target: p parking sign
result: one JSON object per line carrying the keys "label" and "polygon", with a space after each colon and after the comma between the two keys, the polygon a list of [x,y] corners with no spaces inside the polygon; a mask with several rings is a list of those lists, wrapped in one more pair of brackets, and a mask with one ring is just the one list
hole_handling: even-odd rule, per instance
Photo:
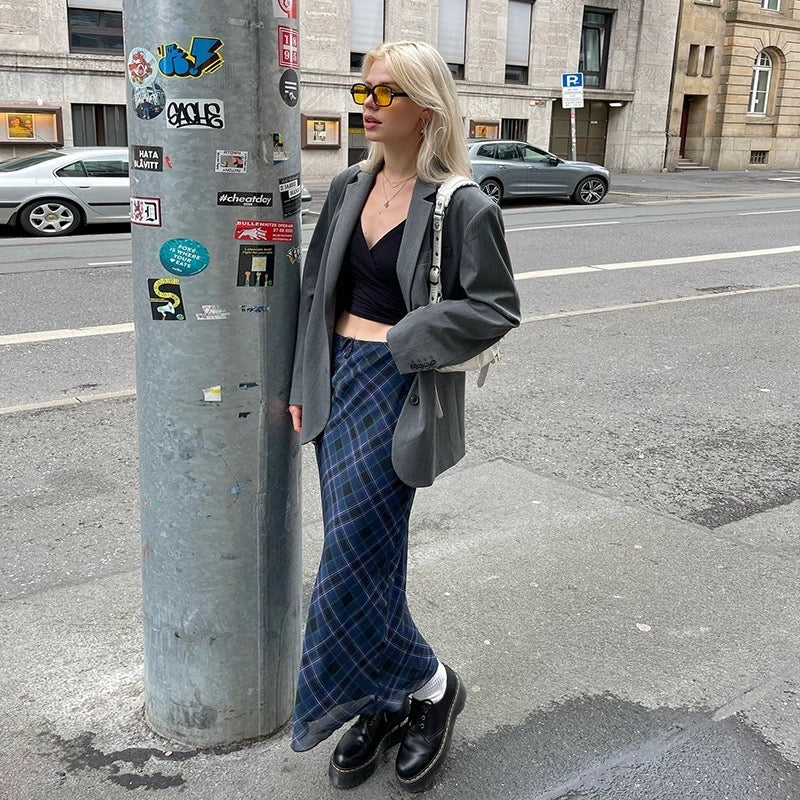
{"label": "p parking sign", "polygon": [[569,108],[583,108],[584,104],[584,78],[583,73],[565,73],[561,75],[562,95],[562,107],[566,109]]}

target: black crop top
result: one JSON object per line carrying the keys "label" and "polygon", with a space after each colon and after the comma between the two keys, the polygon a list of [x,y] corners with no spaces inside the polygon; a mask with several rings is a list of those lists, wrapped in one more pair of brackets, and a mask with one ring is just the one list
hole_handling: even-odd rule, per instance
{"label": "black crop top", "polygon": [[393,325],[400,321],[407,313],[396,271],[396,266],[405,220],[384,235],[372,248],[368,248],[360,221],[351,238],[337,286],[337,305],[339,311],[346,310],[353,314],[375,322]]}

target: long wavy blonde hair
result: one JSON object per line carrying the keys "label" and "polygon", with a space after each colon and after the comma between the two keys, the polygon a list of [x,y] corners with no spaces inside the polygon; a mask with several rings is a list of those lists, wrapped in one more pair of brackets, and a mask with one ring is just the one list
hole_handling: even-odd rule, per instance
{"label": "long wavy blonde hair", "polygon": [[[417,174],[422,180],[432,183],[440,183],[454,175],[471,177],[471,173],[456,86],[446,62],[435,48],[424,42],[403,41],[382,44],[365,55],[361,75],[365,79],[373,63],[382,58],[400,90],[406,92],[415,103],[432,112],[424,124],[417,160]],[[374,141],[370,146],[367,158],[361,165],[365,171],[375,171],[383,159],[383,145]]]}

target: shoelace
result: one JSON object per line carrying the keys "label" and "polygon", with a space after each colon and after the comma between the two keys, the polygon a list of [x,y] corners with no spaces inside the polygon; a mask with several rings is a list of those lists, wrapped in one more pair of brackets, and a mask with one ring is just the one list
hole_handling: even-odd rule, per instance
{"label": "shoelace", "polygon": [[409,715],[409,727],[414,727],[420,730],[424,730],[428,710],[432,707],[433,703],[429,700],[425,700],[421,701],[412,701],[412,708]]}

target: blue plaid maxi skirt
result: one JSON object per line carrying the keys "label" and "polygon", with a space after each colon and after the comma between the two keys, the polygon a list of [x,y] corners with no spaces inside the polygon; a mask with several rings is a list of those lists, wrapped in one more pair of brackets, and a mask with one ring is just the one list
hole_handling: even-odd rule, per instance
{"label": "blue plaid maxi skirt", "polygon": [[399,709],[407,696],[431,678],[438,667],[434,652],[415,626],[406,601],[408,524],[415,491],[396,476],[391,458],[393,432],[414,376],[399,374],[386,343],[358,341],[336,335],[334,343],[331,412],[327,426],[315,444],[320,477],[324,526],[323,552],[312,595],[304,637],[293,724],[292,748],[300,752],[314,747],[355,716]]}

